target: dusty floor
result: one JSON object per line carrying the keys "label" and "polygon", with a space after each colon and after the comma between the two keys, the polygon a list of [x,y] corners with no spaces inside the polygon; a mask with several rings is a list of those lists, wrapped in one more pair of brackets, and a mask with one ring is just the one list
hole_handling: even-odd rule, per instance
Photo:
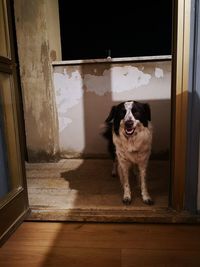
{"label": "dusty floor", "polygon": [[[66,210],[100,210],[140,210],[141,208],[144,210],[151,210],[153,207],[145,205],[141,200],[140,192],[137,180],[131,177],[131,186],[133,190],[133,200],[130,206],[127,206],[122,203],[122,191],[118,177],[112,177],[111,174],[112,164],[111,160],[99,159],[90,159],[86,160],[74,159],[67,159],[56,163],[26,164],[27,174],[28,190],[30,206],[34,211],[47,209]],[[149,165],[148,174],[148,181],[150,194],[155,202],[153,208],[160,208],[168,206],[169,163],[167,161],[151,161]]]}

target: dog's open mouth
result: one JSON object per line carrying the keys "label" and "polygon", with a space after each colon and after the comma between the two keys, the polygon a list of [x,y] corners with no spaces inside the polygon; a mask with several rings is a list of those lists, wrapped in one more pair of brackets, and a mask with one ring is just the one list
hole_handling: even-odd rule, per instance
{"label": "dog's open mouth", "polygon": [[132,135],[134,132],[134,128],[132,129],[125,129],[126,134],[128,135]]}
{"label": "dog's open mouth", "polygon": [[135,130],[134,125],[132,121],[128,121],[126,122],[125,123],[125,131],[126,135],[132,135],[133,134]]}

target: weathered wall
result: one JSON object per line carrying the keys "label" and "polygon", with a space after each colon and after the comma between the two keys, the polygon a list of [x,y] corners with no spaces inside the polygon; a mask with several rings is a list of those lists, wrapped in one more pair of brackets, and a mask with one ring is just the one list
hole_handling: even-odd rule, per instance
{"label": "weathered wall", "polygon": [[100,125],[103,123],[109,112],[111,107],[121,101],[132,99],[149,103],[152,111],[152,122],[154,126],[154,130],[153,153],[161,156],[168,153],[170,147],[171,85],[171,61],[143,62],[138,63],[132,62],[110,63],[112,62],[105,63],[69,64],[59,63],[58,65],[54,64],[54,83],[59,125],[59,144],[61,153],[65,156],[78,156],[83,154],[86,156],[104,156],[107,152],[105,140],[100,135]]}
{"label": "weathered wall", "polygon": [[14,5],[17,39],[21,81],[24,106],[24,110],[26,133],[26,137],[29,160],[31,161],[52,158],[57,150],[58,139],[57,128],[57,121],[54,102],[54,93],[52,81],[51,66],[51,60],[61,60],[60,36],[59,27],[58,0],[15,0]]}
{"label": "weathered wall", "polygon": [[171,61],[134,63],[136,62],[112,62],[64,65],[60,66],[54,66],[53,75],[55,90],[53,84],[51,62],[61,60],[58,0],[14,0],[15,14],[20,71],[24,106],[24,110],[28,155],[30,161],[52,160],[59,150],[63,156],[79,156],[83,154],[87,156],[104,156],[107,152],[105,140],[101,137],[99,127],[105,119],[112,105],[128,99],[133,99],[150,103],[152,110],[152,115],[154,127],[154,140],[153,149],[156,154],[165,153],[169,150],[170,120]]}

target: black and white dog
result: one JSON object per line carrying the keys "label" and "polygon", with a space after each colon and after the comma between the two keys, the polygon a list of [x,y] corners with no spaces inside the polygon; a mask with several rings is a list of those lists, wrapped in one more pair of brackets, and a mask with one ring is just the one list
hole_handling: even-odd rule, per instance
{"label": "black and white dog", "polygon": [[146,180],[146,172],[150,154],[151,153],[152,135],[151,114],[150,108],[149,104],[132,101],[127,101],[112,107],[110,113],[105,122],[106,129],[103,134],[104,137],[108,139],[108,147],[114,161],[113,166],[112,174],[115,175],[118,173],[123,189],[123,202],[126,204],[130,204],[132,199],[131,195],[131,191],[129,181],[129,170],[132,165],[137,165],[139,172],[141,187],[141,193],[143,202],[149,205],[154,204],[148,192]]}

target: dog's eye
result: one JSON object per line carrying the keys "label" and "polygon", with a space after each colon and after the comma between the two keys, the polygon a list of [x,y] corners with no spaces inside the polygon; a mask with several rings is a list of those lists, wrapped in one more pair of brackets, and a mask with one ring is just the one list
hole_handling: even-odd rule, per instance
{"label": "dog's eye", "polygon": [[120,110],[119,115],[122,119],[125,115],[126,113],[126,111],[125,110]]}
{"label": "dog's eye", "polygon": [[133,114],[135,118],[140,118],[140,113],[138,112],[134,112]]}

